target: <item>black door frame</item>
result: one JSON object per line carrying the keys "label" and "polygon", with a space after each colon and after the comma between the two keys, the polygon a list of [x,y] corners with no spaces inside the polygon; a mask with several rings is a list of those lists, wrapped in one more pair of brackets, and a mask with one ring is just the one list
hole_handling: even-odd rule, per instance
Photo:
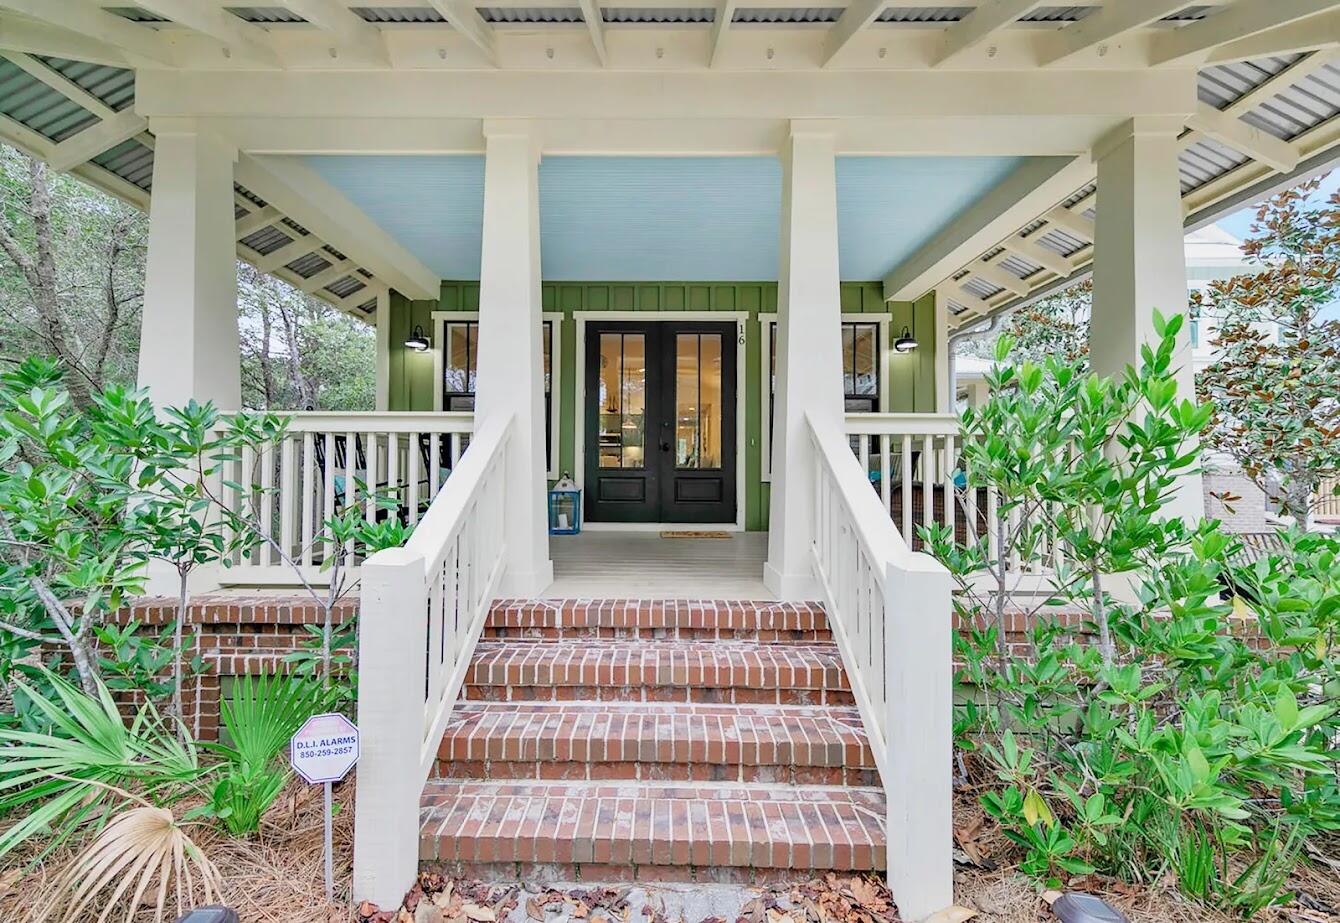
{"label": "black door frame", "polygon": [[[580,353],[583,398],[577,410],[583,435],[582,458],[584,520],[593,524],[691,524],[739,526],[740,427],[744,424],[739,412],[742,367],[739,358],[740,321],[705,318],[659,317],[629,318],[625,315],[607,320],[597,317],[584,317],[584,345]],[[652,463],[639,469],[599,469],[599,440],[598,384],[601,333],[643,333],[646,337],[646,413],[648,420],[643,450]],[[681,333],[716,333],[722,336],[722,467],[717,469],[678,469],[675,465],[673,434],[675,413],[676,336]],[[600,501],[602,471],[607,479],[618,470],[626,470],[629,478],[619,487],[625,491],[627,505]],[[674,499],[677,491],[692,495],[694,482],[713,481],[720,484],[720,500]],[[643,501],[633,500],[640,483]],[[701,495],[710,495],[710,487]]]}

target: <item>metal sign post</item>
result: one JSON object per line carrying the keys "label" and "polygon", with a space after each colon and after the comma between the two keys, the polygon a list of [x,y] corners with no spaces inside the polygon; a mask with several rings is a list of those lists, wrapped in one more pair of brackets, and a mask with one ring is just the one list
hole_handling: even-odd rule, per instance
{"label": "metal sign post", "polygon": [[356,763],[359,755],[359,736],[357,727],[343,715],[335,712],[310,717],[292,737],[290,748],[290,762],[293,769],[309,784],[323,784],[324,846],[324,871],[326,899],[333,903],[332,784],[341,780]]}

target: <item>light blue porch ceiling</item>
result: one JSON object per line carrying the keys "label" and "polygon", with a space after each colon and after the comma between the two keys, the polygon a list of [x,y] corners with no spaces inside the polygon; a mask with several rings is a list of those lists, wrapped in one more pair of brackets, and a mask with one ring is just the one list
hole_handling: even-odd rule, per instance
{"label": "light blue porch ceiling", "polygon": [[[770,157],[550,157],[544,158],[540,169],[543,278],[547,281],[719,280],[752,281],[776,279],[778,268],[781,180],[780,161]],[[840,270],[843,281],[879,280],[1021,163],[1021,158],[843,157],[837,160]],[[339,156],[308,156],[307,163],[444,279],[478,279],[481,239],[484,162],[480,156]]]}

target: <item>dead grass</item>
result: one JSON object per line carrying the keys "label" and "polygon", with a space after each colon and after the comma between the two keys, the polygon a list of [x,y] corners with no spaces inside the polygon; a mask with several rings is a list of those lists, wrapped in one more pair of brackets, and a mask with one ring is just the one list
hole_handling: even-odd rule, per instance
{"label": "dead grass", "polygon": [[[249,838],[233,838],[206,823],[189,827],[192,837],[220,871],[223,882],[223,902],[237,910],[243,923],[348,923],[353,920],[349,891],[352,864],[353,774],[335,788],[334,849],[335,904],[328,904],[324,898],[322,841],[321,788],[296,781],[290,784],[263,819],[259,835]],[[0,921],[31,920],[33,909],[49,898],[61,873],[83,845],[80,840],[59,851],[23,874],[27,857],[7,856],[5,872],[0,873]],[[178,818],[193,806],[190,802],[172,806]],[[148,907],[135,917],[137,923],[153,919]]]}

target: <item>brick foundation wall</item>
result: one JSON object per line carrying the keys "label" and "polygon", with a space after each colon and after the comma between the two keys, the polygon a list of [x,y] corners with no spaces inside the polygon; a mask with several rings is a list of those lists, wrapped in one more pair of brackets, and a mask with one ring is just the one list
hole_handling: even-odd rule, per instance
{"label": "brick foundation wall", "polygon": [[[220,719],[220,696],[224,678],[286,671],[285,656],[298,649],[308,633],[303,626],[322,623],[322,610],[308,598],[268,595],[238,596],[202,596],[191,604],[185,632],[197,632],[197,651],[206,665],[203,674],[191,678],[184,692],[185,721],[200,740],[217,740]],[[142,598],[115,615],[114,622],[124,624],[133,619],[154,629],[171,623],[177,614],[175,598]],[[358,613],[358,599],[347,598],[338,603],[332,617],[336,626]],[[134,695],[120,697],[128,706],[138,704]]]}
{"label": "brick foundation wall", "polygon": [[[200,740],[218,739],[221,689],[225,678],[281,671],[287,667],[282,658],[299,648],[307,633],[303,626],[321,623],[321,611],[313,602],[299,597],[257,595],[243,596],[202,596],[192,603],[186,630],[198,632],[199,651],[206,665],[205,673],[192,679],[184,693],[187,724]],[[1012,653],[1023,657],[1030,652],[1029,630],[1038,618],[1052,619],[1085,640],[1093,640],[1095,634],[1085,626],[1087,615],[1082,612],[1049,610],[1031,619],[1023,612],[1010,612],[1005,615],[1006,639]],[[175,616],[175,600],[166,598],[138,599],[114,619],[121,625],[133,618],[153,628],[169,624]],[[1229,629],[1254,644],[1265,643],[1254,620],[1234,618]],[[955,616],[955,629],[960,632],[986,628],[990,620],[983,614],[973,619]],[[343,599],[334,614],[336,625],[357,614],[358,598]],[[133,695],[122,697],[128,707],[136,703]]]}

